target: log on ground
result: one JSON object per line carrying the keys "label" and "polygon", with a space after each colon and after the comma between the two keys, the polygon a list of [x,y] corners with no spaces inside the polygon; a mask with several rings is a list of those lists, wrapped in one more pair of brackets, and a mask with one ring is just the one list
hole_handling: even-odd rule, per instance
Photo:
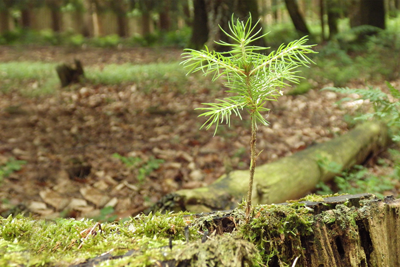
{"label": "log on ground", "polygon": [[[312,146],[302,151],[268,164],[257,167],[255,172],[252,204],[260,204],[279,203],[299,198],[314,190],[319,181],[326,182],[332,179],[336,174],[322,168],[319,163],[322,160],[339,164],[344,170],[363,162],[368,158],[379,153],[388,143],[387,127],[383,124],[378,122],[365,122],[347,133],[330,141]],[[187,210],[193,212],[207,212],[213,210],[227,210],[235,208],[246,196],[248,187],[249,171],[238,170],[222,176],[209,186],[193,189],[180,190],[172,194],[167,195],[151,209],[164,211],[169,210]]]}

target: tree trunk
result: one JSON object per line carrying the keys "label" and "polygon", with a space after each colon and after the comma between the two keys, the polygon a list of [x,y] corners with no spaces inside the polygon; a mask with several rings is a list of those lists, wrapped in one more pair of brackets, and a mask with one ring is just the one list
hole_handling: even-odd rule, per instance
{"label": "tree trunk", "polygon": [[[359,26],[366,25],[370,25],[378,28],[385,29],[385,11],[384,0],[354,0],[351,2],[350,13],[350,26],[353,28]],[[376,34],[378,32],[372,29],[370,32],[364,33],[360,35],[360,39],[368,35]]]}
{"label": "tree trunk", "polygon": [[203,48],[204,44],[207,42],[209,31],[207,20],[207,14],[205,0],[195,0],[193,1],[194,9],[194,19],[192,25],[192,35],[189,43],[189,47],[190,47],[197,50]]}
{"label": "tree trunk", "polygon": [[[302,197],[314,189],[320,181],[326,182],[332,179],[336,174],[325,170],[317,163],[324,158],[328,162],[334,162],[342,165],[342,170],[347,169],[356,164],[360,164],[368,157],[376,153],[388,143],[386,126],[376,122],[368,122],[360,125],[348,133],[325,143],[319,144],[274,162],[257,167],[255,172],[252,203],[261,204],[278,203]],[[232,209],[246,197],[249,175],[249,171],[234,171],[221,177],[209,186],[190,190],[180,190],[168,196],[155,205],[154,209],[169,210],[180,209],[198,212]]]}
{"label": "tree trunk", "polygon": [[31,28],[32,20],[32,13],[30,9],[24,9],[22,10],[21,11],[21,25],[23,29],[29,29]]}
{"label": "tree trunk", "polygon": [[[228,47],[219,45],[214,42],[217,41],[223,41],[229,43],[231,42],[230,38],[223,33],[220,29],[221,26],[225,31],[229,32],[229,28],[228,24],[231,22],[232,14],[236,15],[235,19],[238,18],[245,20],[250,13],[252,17],[252,25],[253,27],[259,18],[258,5],[257,0],[233,0],[235,1],[227,0],[216,1],[212,0],[205,0],[207,13],[208,17],[208,26],[209,32],[208,37],[207,46],[218,51],[226,51],[229,49]],[[262,37],[256,41],[252,44],[264,47],[266,46],[265,40]],[[261,28],[260,22],[255,29],[255,32]],[[261,30],[258,35],[259,36],[263,34]]]}
{"label": "tree trunk", "polygon": [[52,27],[52,30],[57,33],[61,31],[61,15],[60,10],[55,8],[51,8]]}
{"label": "tree trunk", "polygon": [[302,36],[306,35],[310,36],[310,31],[309,31],[304,19],[300,12],[297,4],[295,0],[285,0],[285,3],[289,14],[296,30],[300,36]]}
{"label": "tree trunk", "polygon": [[325,21],[324,17],[325,13],[325,5],[324,0],[319,0],[319,7],[320,7],[319,11],[319,15],[321,27],[321,40],[324,41],[326,40],[325,33]]}
{"label": "tree trunk", "polygon": [[127,19],[125,15],[125,14],[120,13],[118,14],[117,12],[117,34],[121,37],[128,37],[128,28],[127,30],[128,23]]}
{"label": "tree trunk", "polygon": [[0,34],[6,32],[10,31],[10,14],[8,9],[3,9],[5,10],[0,10]]}
{"label": "tree trunk", "polygon": [[[240,19],[246,20],[249,14],[250,13],[252,17],[253,22],[252,20],[253,25],[258,21],[260,17],[260,13],[259,13],[257,0],[238,0],[235,5],[234,8],[234,13],[238,15]],[[261,38],[252,43],[252,45],[260,46],[261,47],[265,47],[267,46],[264,38]],[[261,20],[256,27],[254,31],[255,32],[259,31],[262,27]],[[261,30],[258,36],[263,34],[262,30]]]}
{"label": "tree trunk", "polygon": [[278,16],[278,0],[272,0],[272,5],[271,3],[272,8],[273,18],[274,22],[277,23],[279,19]]}
{"label": "tree trunk", "polygon": [[171,28],[171,23],[169,5],[170,5],[168,1],[165,1],[161,11],[159,13],[159,29],[163,32],[168,32]]}
{"label": "tree trunk", "polygon": [[337,33],[338,35],[338,21],[340,13],[340,8],[338,4],[337,0],[329,0],[327,6],[328,25],[329,29],[329,40],[331,40]]}
{"label": "tree trunk", "polygon": [[147,36],[149,35],[151,30],[150,31],[150,26],[151,20],[150,13],[146,12],[145,11],[142,15],[141,23],[142,29],[142,36]]}

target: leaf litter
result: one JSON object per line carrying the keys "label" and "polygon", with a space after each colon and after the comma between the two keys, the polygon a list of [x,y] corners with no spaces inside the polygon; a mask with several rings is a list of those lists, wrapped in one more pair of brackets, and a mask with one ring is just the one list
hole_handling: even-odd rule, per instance
{"label": "leaf litter", "polygon": [[[58,88],[56,94],[33,97],[27,97],[15,90],[0,94],[0,161],[5,162],[11,157],[28,162],[21,169],[3,180],[0,189],[0,211],[3,215],[15,206],[43,218],[68,217],[80,218],[84,217],[97,218],[107,205],[118,219],[136,215],[152,205],[164,195],[181,189],[201,187],[211,183],[223,174],[236,169],[247,169],[250,161],[247,149],[250,135],[245,120],[232,122],[231,128],[221,125],[215,138],[212,131],[199,130],[205,118],[197,118],[198,114],[194,109],[223,95],[223,86],[212,88],[200,77],[189,80],[191,91],[174,88],[169,83],[144,93],[134,82],[116,85],[95,85],[91,84],[75,85],[65,89]],[[260,127],[258,131],[259,149],[264,151],[259,155],[259,165],[290,155],[313,144],[326,141],[347,131],[349,126],[343,119],[343,115],[355,113],[360,107],[353,105],[338,107],[335,103],[342,97],[332,92],[312,90],[303,95],[283,95],[277,102],[269,103],[271,111],[266,114],[270,127]],[[33,47],[27,50],[4,48],[0,56],[0,61],[12,61],[27,60],[63,63],[72,61],[74,57],[83,59],[84,66],[103,66],[107,64],[170,62],[178,59],[182,51],[176,49],[158,50],[141,48],[120,50],[101,49],[88,49],[70,52],[67,48],[53,47],[49,48]],[[138,158],[144,163],[157,159],[163,160],[158,167],[142,179],[138,179],[138,170],[145,165],[130,166],[115,157],[116,153],[126,159]]]}

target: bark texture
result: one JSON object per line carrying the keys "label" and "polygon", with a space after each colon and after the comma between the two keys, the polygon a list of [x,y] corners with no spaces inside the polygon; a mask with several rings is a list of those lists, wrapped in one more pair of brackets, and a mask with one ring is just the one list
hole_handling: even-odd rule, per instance
{"label": "bark texture", "polygon": [[[350,23],[351,27],[355,27],[364,25],[368,25],[377,27],[385,30],[385,9],[384,0],[352,0],[350,9]],[[373,33],[375,32],[370,32]]]}
{"label": "bark texture", "polygon": [[[351,167],[356,164],[360,164],[368,157],[375,154],[388,144],[387,127],[377,122],[367,122],[358,126],[350,132],[325,143],[315,145],[297,153],[274,162],[257,167],[255,171],[252,200],[252,204],[261,204],[278,203],[302,197],[314,189],[317,183],[321,181],[326,182],[333,178],[336,174],[324,170],[318,163],[321,159],[341,164],[343,170]],[[195,189],[180,190],[162,199],[154,208],[164,210],[188,210],[194,212],[198,212],[233,209],[246,196],[249,179],[249,172],[240,170],[221,177],[209,186]]]}
{"label": "bark texture", "polygon": [[[191,240],[188,236],[186,248],[181,248],[173,259],[159,261],[159,266],[252,266],[245,264],[259,255],[265,256],[257,262],[269,267],[290,266],[315,267],[379,267],[400,266],[400,222],[399,218],[400,206],[400,200],[390,196],[381,201],[371,194],[336,196],[307,201],[269,205],[256,206],[254,216],[250,223],[243,225],[244,211],[240,209],[222,212],[216,212],[205,214],[198,214],[194,225],[201,224],[204,234],[201,240]],[[241,236],[234,235],[239,231]]]}
{"label": "bark texture", "polygon": [[285,0],[286,7],[288,11],[294,26],[296,30],[300,36],[309,35],[310,35],[310,32],[306,24],[304,19],[299,10],[299,8],[295,0]]}

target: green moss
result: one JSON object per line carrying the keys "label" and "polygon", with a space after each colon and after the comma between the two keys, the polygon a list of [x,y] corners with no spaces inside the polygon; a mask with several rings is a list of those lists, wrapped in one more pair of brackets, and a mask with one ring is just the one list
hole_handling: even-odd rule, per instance
{"label": "green moss", "polygon": [[[153,214],[136,216],[125,221],[101,224],[91,220],[58,219],[53,221],[36,220],[20,216],[0,219],[0,266],[25,265],[33,266],[46,265],[68,266],[96,258],[105,253],[113,254],[108,260],[100,261],[95,266],[153,266],[159,264],[159,261],[184,261],[192,266],[238,266],[238,262],[243,262],[245,266],[290,266],[298,257],[305,258],[303,246],[310,240],[318,244],[319,240],[313,238],[315,225],[326,225],[330,235],[335,236],[345,233],[351,239],[357,238],[357,221],[372,215],[375,211],[369,208],[368,200],[361,200],[357,206],[339,204],[333,209],[329,209],[314,216],[314,210],[297,201],[292,203],[273,205],[261,205],[254,207],[252,220],[246,225],[244,203],[231,212],[216,212],[209,215],[192,215],[185,213]],[[320,201],[319,196],[310,196],[301,200],[312,201]],[[96,234],[88,235],[91,228]],[[209,231],[208,237],[204,235],[205,231]],[[229,229],[228,224],[235,227]],[[222,220],[226,220],[223,227]],[[126,256],[129,251],[132,255]]]}

